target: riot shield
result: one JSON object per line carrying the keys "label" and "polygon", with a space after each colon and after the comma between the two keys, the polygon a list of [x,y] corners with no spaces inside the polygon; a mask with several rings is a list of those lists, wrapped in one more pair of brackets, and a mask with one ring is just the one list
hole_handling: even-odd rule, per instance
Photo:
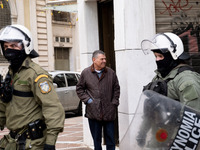
{"label": "riot shield", "polygon": [[124,137],[121,139],[120,146],[120,150],[199,150],[200,148],[199,144],[200,134],[200,113],[197,111],[187,106],[183,105],[179,102],[162,95],[150,90],[145,90],[140,97],[140,101],[135,114]]}

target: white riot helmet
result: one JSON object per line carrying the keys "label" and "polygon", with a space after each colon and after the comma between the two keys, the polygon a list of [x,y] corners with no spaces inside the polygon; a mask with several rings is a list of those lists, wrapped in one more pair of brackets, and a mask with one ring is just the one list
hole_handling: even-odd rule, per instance
{"label": "white riot helmet", "polygon": [[0,48],[4,55],[4,45],[3,47],[4,42],[11,42],[15,41],[20,42],[22,43],[26,54],[29,55],[30,55],[31,58],[34,58],[39,56],[37,52],[34,49],[33,45],[33,41],[32,36],[29,30],[25,27],[21,25],[9,25],[2,29],[1,28],[0,35]]}
{"label": "white riot helmet", "polygon": [[160,34],[156,34],[154,38],[151,40],[143,40],[141,43],[141,47],[144,53],[147,54],[151,51],[158,50],[159,50],[163,53],[170,52],[171,55],[174,60],[180,59],[185,60],[189,59],[191,57],[186,53],[184,52],[184,48],[182,40],[175,34],[173,33],[158,33]]}

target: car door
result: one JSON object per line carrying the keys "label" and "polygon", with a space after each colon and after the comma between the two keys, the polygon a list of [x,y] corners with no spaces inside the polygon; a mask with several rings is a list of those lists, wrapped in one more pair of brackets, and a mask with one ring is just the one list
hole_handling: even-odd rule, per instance
{"label": "car door", "polygon": [[68,92],[67,87],[65,76],[63,73],[59,73],[61,74],[57,74],[53,79],[53,83],[56,83],[57,87],[56,89],[55,89],[57,93],[61,103],[63,106],[65,111],[69,110],[68,109],[68,104],[66,100],[66,96]]}
{"label": "car door", "polygon": [[69,99],[67,102],[67,106],[68,105],[70,110],[74,110],[78,108],[80,100],[79,99],[76,93],[76,85],[78,82],[78,80],[75,74],[73,73],[65,73],[65,75],[67,83],[68,88],[66,89],[68,89],[68,93],[67,95]]}

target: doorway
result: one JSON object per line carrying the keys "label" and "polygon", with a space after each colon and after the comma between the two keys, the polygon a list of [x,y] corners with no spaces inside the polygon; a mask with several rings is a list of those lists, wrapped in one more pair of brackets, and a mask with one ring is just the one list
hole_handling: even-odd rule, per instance
{"label": "doorway", "polygon": [[114,43],[114,21],[113,4],[113,0],[105,0],[103,1],[99,1],[98,4],[98,10],[99,28],[99,41],[100,49],[104,51],[106,54],[107,62],[107,66],[115,70],[115,60]]}
{"label": "doorway", "polygon": [[[113,4],[113,0],[101,0],[99,1],[98,2],[98,8],[99,34],[99,40],[100,50],[102,50],[105,52],[107,61],[107,66],[113,69],[114,70],[116,70],[115,65],[115,60],[114,41],[114,19]],[[119,144],[119,140],[118,123],[118,115],[116,119],[115,122],[115,142],[117,146]],[[116,113],[118,114],[118,112]]]}
{"label": "doorway", "polygon": [[69,48],[64,48],[56,47],[54,48],[55,60],[55,70],[64,70],[68,71],[70,69],[69,60]]}

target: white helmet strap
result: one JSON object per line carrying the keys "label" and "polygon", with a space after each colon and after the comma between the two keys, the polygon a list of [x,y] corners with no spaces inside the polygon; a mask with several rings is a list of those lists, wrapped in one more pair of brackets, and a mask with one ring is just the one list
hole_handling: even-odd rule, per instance
{"label": "white helmet strap", "polygon": [[174,43],[170,38],[170,37],[163,33],[160,34],[164,36],[170,41],[171,45],[172,49],[173,47],[173,53],[177,52],[176,51],[176,49],[177,45],[175,44]]}

